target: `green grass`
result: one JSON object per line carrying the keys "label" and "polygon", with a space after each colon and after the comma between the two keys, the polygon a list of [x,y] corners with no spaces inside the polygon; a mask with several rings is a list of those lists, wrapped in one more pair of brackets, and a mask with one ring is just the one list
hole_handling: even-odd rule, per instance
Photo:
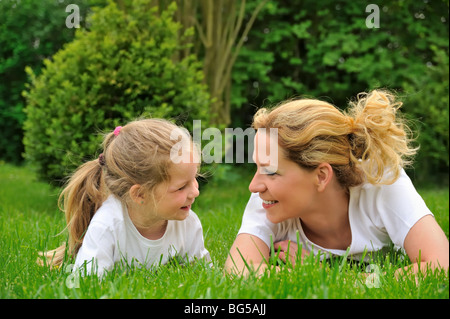
{"label": "green grass", "polygon": [[[92,276],[75,279],[67,270],[69,263],[58,269],[38,266],[36,262],[39,251],[55,248],[65,240],[65,234],[58,235],[64,228],[64,217],[57,207],[58,190],[37,181],[31,169],[0,163],[0,268],[0,298],[166,298],[188,299],[205,298],[209,299],[300,298],[359,298],[363,299],[384,298],[449,298],[449,281],[448,272],[436,272],[416,281],[415,276],[407,275],[400,280],[393,279],[393,273],[397,268],[408,264],[408,260],[393,252],[385,256],[374,256],[372,263],[377,265],[379,272],[379,289],[366,283],[366,265],[348,262],[339,258],[324,263],[311,256],[302,265],[282,266],[279,272],[269,272],[258,278],[255,274],[245,278],[224,275],[223,266],[229,249],[240,226],[243,210],[249,197],[248,186],[252,174],[247,170],[228,171],[228,180],[212,182],[201,187],[201,194],[193,208],[199,216],[204,228],[205,244],[211,254],[215,267],[210,269],[202,263],[189,265],[169,264],[152,271],[144,269],[134,270],[115,269],[102,280]],[[445,189],[420,189],[419,192],[432,210],[448,237],[449,231],[449,190]]]}

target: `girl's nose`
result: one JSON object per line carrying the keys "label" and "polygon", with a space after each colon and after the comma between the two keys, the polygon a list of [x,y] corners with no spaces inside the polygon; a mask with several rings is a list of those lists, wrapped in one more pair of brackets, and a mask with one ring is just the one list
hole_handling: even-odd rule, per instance
{"label": "girl's nose", "polygon": [[197,181],[195,180],[192,185],[191,188],[191,190],[189,194],[189,198],[195,198],[199,196],[199,186]]}

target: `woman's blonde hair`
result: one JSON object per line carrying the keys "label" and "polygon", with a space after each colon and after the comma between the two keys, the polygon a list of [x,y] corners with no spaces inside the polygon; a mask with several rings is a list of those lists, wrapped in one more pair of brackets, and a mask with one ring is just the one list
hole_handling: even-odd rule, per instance
{"label": "woman's blonde hair", "polygon": [[265,128],[278,128],[278,141],[288,159],[307,169],[314,169],[321,163],[329,163],[332,167],[341,186],[346,188],[358,185],[365,181],[374,184],[391,184],[398,178],[402,167],[411,163],[410,157],[416,153],[417,148],[410,147],[410,130],[400,115],[398,111],[402,103],[396,100],[392,93],[382,90],[375,90],[368,93],[360,93],[355,101],[350,102],[346,112],[342,112],[334,106],[326,102],[312,99],[304,99],[288,101],[272,109],[261,108],[254,116],[253,125],[254,129]]}
{"label": "woman's blonde hair", "polygon": [[160,119],[144,119],[134,121],[105,135],[103,143],[103,152],[99,157],[80,166],[71,177],[59,197],[60,208],[64,211],[69,235],[67,243],[55,249],[40,254],[46,258],[47,263],[53,266],[62,264],[66,254],[76,255],[82,243],[84,235],[92,218],[107,197],[112,193],[125,204],[129,199],[129,191],[132,186],[137,184],[141,186],[139,190],[148,191],[150,195],[156,186],[170,179],[169,170],[171,163],[170,155],[172,147],[179,141],[171,139],[171,133],[176,129],[184,134],[188,134],[185,130],[168,121]]}

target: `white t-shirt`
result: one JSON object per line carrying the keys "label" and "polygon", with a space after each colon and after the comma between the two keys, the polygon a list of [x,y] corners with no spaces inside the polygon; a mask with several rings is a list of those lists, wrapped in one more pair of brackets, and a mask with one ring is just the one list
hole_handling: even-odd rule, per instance
{"label": "white t-shirt", "polygon": [[[348,255],[359,261],[364,253],[380,250],[392,243],[398,248],[403,248],[405,237],[414,224],[425,215],[432,214],[421,197],[417,192],[403,169],[400,176],[396,182],[390,185],[374,185],[366,183],[359,186],[350,188],[349,217],[352,239]],[[328,249],[311,242],[305,235],[299,218],[294,218],[275,224],[269,221],[262,206],[262,201],[257,192],[251,195],[244,213],[241,227],[238,233],[245,233],[253,235],[259,238],[270,247],[272,238],[273,243],[288,239],[296,243],[298,230],[300,242],[306,251],[316,253],[320,251],[340,256],[345,254],[346,250]]]}
{"label": "white t-shirt", "polygon": [[142,236],[131,221],[126,207],[115,196],[110,195],[94,215],[90,223],[76,258],[74,270],[82,267],[86,261],[86,270],[88,274],[95,270],[100,275],[106,270],[111,269],[115,263],[125,261],[129,266],[148,267],[167,263],[171,257],[180,256],[183,260],[187,257],[190,262],[196,258],[203,258],[210,262],[209,252],[204,248],[203,232],[200,220],[195,213],[191,210],[188,217],[184,220],[180,221],[169,220],[164,234],[160,239],[150,240]]}

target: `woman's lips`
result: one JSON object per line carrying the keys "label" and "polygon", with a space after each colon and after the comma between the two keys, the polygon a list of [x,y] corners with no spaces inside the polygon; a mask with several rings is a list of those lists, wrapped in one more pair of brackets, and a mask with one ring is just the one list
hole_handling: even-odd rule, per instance
{"label": "woman's lips", "polygon": [[274,201],[262,200],[263,201],[262,205],[264,209],[268,209],[272,207],[278,203],[278,201]]}

